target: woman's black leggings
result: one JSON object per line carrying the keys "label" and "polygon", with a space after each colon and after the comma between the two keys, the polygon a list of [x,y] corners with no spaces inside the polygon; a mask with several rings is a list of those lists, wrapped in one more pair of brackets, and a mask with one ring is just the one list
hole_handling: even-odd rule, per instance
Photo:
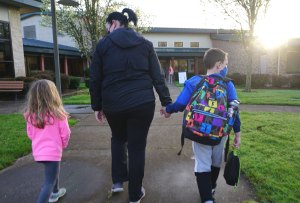
{"label": "woman's black leggings", "polygon": [[[112,133],[111,143],[112,163],[112,177],[113,183],[122,182],[129,180],[129,197],[130,201],[136,201],[140,198],[141,194],[142,181],[144,176],[145,158],[145,153],[147,136],[151,123],[153,119],[155,107],[155,102],[151,102],[140,106],[133,109],[122,112],[104,112],[111,129]],[[127,149],[128,151],[128,167],[127,164]]]}

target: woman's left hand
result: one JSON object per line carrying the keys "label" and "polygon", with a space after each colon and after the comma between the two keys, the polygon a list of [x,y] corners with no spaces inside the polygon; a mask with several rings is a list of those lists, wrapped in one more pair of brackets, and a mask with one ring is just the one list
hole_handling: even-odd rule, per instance
{"label": "woman's left hand", "polygon": [[161,107],[160,112],[161,115],[164,115],[165,118],[168,118],[172,115],[166,112],[166,108],[165,107]]}

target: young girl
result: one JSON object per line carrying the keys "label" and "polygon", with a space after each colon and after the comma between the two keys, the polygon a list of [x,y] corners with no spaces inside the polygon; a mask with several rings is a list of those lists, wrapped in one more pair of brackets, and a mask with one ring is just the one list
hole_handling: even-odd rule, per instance
{"label": "young girl", "polygon": [[66,193],[66,188],[59,188],[59,180],[60,164],[63,148],[67,147],[70,136],[70,131],[68,123],[68,113],[64,110],[61,99],[54,83],[48,80],[44,80],[39,80],[33,83],[27,95],[27,103],[24,115],[27,125],[27,134],[32,143],[32,153],[35,161],[44,165],[45,171],[45,181],[38,198],[38,203],[55,202]]}

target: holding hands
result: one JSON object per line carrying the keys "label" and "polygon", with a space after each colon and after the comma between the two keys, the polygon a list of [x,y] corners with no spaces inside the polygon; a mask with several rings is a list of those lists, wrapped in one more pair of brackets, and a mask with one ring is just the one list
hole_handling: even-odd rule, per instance
{"label": "holding hands", "polygon": [[166,112],[166,107],[161,107],[160,112],[161,115],[164,115],[165,118],[168,118],[172,115]]}

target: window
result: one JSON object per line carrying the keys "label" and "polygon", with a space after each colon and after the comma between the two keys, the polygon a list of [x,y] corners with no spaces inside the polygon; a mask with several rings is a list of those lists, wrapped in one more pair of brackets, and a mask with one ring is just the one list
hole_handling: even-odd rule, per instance
{"label": "window", "polygon": [[198,48],[199,46],[199,42],[190,42],[190,47],[194,48]]}
{"label": "window", "polygon": [[174,47],[183,47],[183,42],[174,42]]}
{"label": "window", "polygon": [[167,42],[163,41],[165,42],[160,41],[159,43],[158,41],[158,47],[167,47]]}
{"label": "window", "polygon": [[1,22],[0,20],[0,39],[10,39],[10,37],[9,24],[4,22]]}
{"label": "window", "polygon": [[24,38],[36,39],[36,30],[35,25],[30,25],[32,26],[25,26],[23,27],[24,33]]}
{"label": "window", "polygon": [[14,70],[13,59],[11,41],[10,32],[9,23],[1,21],[0,22],[0,78],[5,78],[14,77]]}
{"label": "window", "polygon": [[26,64],[28,67],[28,68],[30,71],[39,70],[39,56],[26,56]]}
{"label": "window", "polygon": [[[53,56],[45,56],[44,58],[45,70],[49,70],[55,72],[54,64],[54,60]],[[62,65],[62,63],[59,64]]]}

